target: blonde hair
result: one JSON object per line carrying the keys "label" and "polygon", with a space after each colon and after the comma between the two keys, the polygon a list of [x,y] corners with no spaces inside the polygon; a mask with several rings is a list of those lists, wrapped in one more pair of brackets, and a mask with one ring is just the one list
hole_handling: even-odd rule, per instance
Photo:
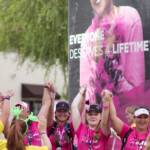
{"label": "blonde hair", "polygon": [[128,106],[125,111],[126,114],[130,114],[128,113],[134,114],[135,110],[137,106]]}

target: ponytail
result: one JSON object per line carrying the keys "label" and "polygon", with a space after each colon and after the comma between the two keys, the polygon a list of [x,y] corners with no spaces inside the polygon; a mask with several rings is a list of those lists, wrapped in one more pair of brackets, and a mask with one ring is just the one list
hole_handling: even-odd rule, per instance
{"label": "ponytail", "polygon": [[26,129],[26,125],[25,122],[24,122],[21,120],[15,120],[12,124],[12,125],[9,131],[7,141],[7,149],[10,150],[25,150],[24,135],[23,135]]}
{"label": "ponytail", "polygon": [[[58,147],[60,147],[59,142],[59,137],[55,132],[53,136],[54,138],[55,146]],[[57,124],[56,129],[59,127],[57,119],[56,122]]]}
{"label": "ponytail", "polygon": [[94,137],[94,140],[100,141],[100,137],[101,139],[99,132],[99,131],[101,127],[101,122],[100,120],[95,130],[95,133],[93,139]]}

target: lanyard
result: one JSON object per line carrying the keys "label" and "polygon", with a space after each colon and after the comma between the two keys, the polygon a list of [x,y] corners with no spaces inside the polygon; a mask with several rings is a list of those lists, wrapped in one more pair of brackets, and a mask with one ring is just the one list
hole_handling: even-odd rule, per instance
{"label": "lanyard", "polygon": [[87,135],[89,147],[89,150],[92,150],[92,139],[90,137],[90,131],[88,126],[87,129],[87,134],[89,135]]}
{"label": "lanyard", "polygon": [[62,148],[64,141],[64,137],[65,131],[64,127],[62,131],[60,131],[60,128],[57,128],[56,131],[56,133],[59,137],[59,144]]}
{"label": "lanyard", "polygon": [[28,144],[28,145],[32,145],[32,141],[31,143],[32,139],[32,132],[30,126],[29,127],[29,131],[28,129],[29,133],[27,134]]}
{"label": "lanyard", "polygon": [[[139,150],[142,150],[144,146],[146,143],[146,138],[142,140],[141,140],[138,138],[138,132],[135,131],[135,140],[137,141],[136,144],[139,148]],[[147,129],[146,136],[147,138],[148,132],[148,131]],[[142,145],[140,145],[140,141],[141,141],[142,141]]]}

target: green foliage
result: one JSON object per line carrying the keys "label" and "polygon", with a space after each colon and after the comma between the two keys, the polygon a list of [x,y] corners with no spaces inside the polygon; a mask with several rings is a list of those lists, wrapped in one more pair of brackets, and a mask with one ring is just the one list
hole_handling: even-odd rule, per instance
{"label": "green foliage", "polygon": [[0,51],[6,52],[15,51],[19,54],[19,57],[22,63],[27,59],[25,58],[30,58],[31,62],[36,62],[34,63],[43,65],[46,69],[47,72],[54,63],[59,60],[62,67],[63,72],[65,77],[66,82],[66,72],[68,61],[68,46],[67,42],[68,30],[68,0],[0,0]]}
{"label": "green foliage", "polygon": [[67,5],[67,0],[10,0],[0,0],[0,51],[4,51],[6,52],[16,50],[21,57],[22,62],[28,57],[33,62],[44,65],[48,69],[51,65],[55,64],[56,60],[58,59],[64,71],[67,65],[68,52],[67,47],[67,15],[68,9]]}

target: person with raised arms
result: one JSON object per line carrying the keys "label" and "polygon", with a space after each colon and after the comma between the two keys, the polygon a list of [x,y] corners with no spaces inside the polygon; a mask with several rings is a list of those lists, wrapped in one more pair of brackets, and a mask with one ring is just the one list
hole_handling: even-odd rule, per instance
{"label": "person with raised arms", "polygon": [[116,109],[113,102],[112,94],[113,93],[109,92],[110,98],[110,117],[112,124],[113,129],[117,132],[118,136],[120,136],[122,141],[122,145],[121,150],[144,150],[145,148],[146,143],[146,139],[150,132],[148,128],[149,120],[149,108],[146,106],[137,106],[134,113],[134,122],[136,126],[131,128],[131,127],[124,123],[121,119],[117,117],[116,110]]}
{"label": "person with raised arms", "polygon": [[86,110],[85,117],[85,121],[86,125],[82,123],[78,105],[82,102],[83,103],[85,103],[85,96],[87,87],[86,84],[84,84],[74,99],[71,106],[71,110],[73,126],[78,138],[79,143],[78,144],[78,149],[81,150],[81,149],[88,150],[86,149],[93,150],[97,150],[99,149],[104,150],[105,148],[110,135],[109,120],[109,100],[106,100],[110,97],[107,97],[107,93],[105,90],[101,93],[103,98],[105,100],[103,104],[103,111],[98,104],[90,104],[88,108]]}

